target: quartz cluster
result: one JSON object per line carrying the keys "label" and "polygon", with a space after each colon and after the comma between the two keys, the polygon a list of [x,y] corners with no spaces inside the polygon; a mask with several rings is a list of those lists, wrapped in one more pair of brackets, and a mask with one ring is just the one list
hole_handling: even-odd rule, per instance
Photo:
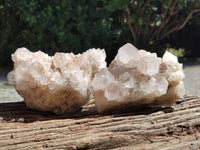
{"label": "quartz cluster", "polygon": [[90,94],[89,85],[91,81],[95,75],[101,68],[105,68],[106,64],[105,59],[106,55],[104,50],[96,49],[90,49],[82,54],[75,55],[72,53],[57,53],[53,56],[49,56],[41,51],[31,52],[25,48],[18,48],[14,54],[12,54],[12,59],[14,63],[14,69],[7,76],[9,83],[14,85],[19,94],[24,98],[27,106],[34,109],[45,111],[52,111],[57,114],[64,113],[72,113],[78,110],[83,105],[87,102]]}
{"label": "quartz cluster", "polygon": [[118,53],[115,58],[111,63],[108,68],[102,68],[95,76],[93,80],[90,85],[94,96],[95,100],[96,107],[98,112],[103,112],[128,106],[135,106],[135,107],[147,105],[151,105],[168,106],[172,105],[175,101],[177,99],[184,95],[184,85],[182,79],[184,78],[184,74],[182,68],[182,64],[178,63],[177,57],[170,53],[171,52],[166,51],[163,58],[159,58],[155,53],[151,53],[144,50],[139,50],[131,44],[127,43],[118,50]]}

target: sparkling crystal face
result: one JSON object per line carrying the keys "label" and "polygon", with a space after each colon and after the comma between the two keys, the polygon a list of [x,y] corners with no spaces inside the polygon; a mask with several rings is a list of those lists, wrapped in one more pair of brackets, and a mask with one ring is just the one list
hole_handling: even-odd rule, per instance
{"label": "sparkling crystal face", "polygon": [[96,74],[95,78],[91,84],[91,86],[95,88],[95,90],[104,90],[108,85],[114,81],[114,77],[107,69],[103,68],[103,70],[102,68],[98,74]]}
{"label": "sparkling crystal face", "polygon": [[123,46],[119,49],[118,53],[107,69],[102,69],[94,78],[91,84],[92,91],[96,101],[97,112],[102,112],[114,109],[117,109],[121,107],[121,105],[125,106],[130,104],[135,106],[144,105],[162,105],[166,106],[171,105],[175,102],[174,101],[184,95],[184,85],[182,81],[184,74],[182,68],[182,64],[179,64],[176,56],[166,51],[163,58],[159,58],[155,53],[151,53],[144,50],[137,50],[132,44],[128,43]]}
{"label": "sparkling crystal face", "polygon": [[158,58],[157,58],[152,55],[148,55],[143,57],[142,57],[138,60],[137,65],[137,70],[144,74],[144,75],[148,75],[151,76],[157,74],[159,71],[160,62]]}
{"label": "sparkling crystal face", "polygon": [[129,43],[126,44],[120,48],[116,57],[117,59],[118,60],[123,63],[126,64],[130,62],[128,61],[134,60],[138,60],[140,56],[138,52],[138,49],[131,44]]}
{"label": "sparkling crystal face", "polygon": [[96,73],[102,68],[106,67],[105,57],[106,57],[104,50],[96,49],[91,49],[82,54],[75,55],[72,53],[57,53],[52,57],[40,51],[34,53],[25,48],[20,48],[12,55],[12,59],[14,62],[14,70],[8,74],[8,79],[9,83],[14,85],[19,94],[24,98],[26,103],[28,107],[40,110],[47,111],[52,111],[58,114],[61,113],[71,113],[76,111],[83,105],[87,102],[89,94],[89,84],[93,78]]}
{"label": "sparkling crystal face", "polygon": [[127,43],[118,50],[118,53],[107,69],[105,59],[106,55],[104,50],[96,49],[90,49],[82,54],[75,55],[72,53],[57,53],[52,57],[40,51],[34,53],[25,48],[20,48],[11,56],[14,63],[14,69],[7,75],[9,83],[14,85],[16,89],[25,100],[28,107],[44,111],[52,111],[58,114],[61,113],[71,113],[76,111],[87,102],[91,90],[94,96],[98,113],[127,106],[156,105],[168,106],[173,104],[175,100],[184,95],[184,85],[182,79],[185,77],[182,69],[182,64],[179,64],[177,57],[167,51],[162,58],[157,57],[157,54],[148,52],[144,50],[139,50],[131,44]]}

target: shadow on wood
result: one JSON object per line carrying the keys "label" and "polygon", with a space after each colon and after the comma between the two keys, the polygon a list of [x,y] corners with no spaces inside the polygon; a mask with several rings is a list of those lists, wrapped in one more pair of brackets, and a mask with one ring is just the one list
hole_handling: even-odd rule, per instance
{"label": "shadow on wood", "polygon": [[97,112],[95,107],[94,100],[90,100],[90,101],[87,105],[80,108],[80,110],[73,114],[67,114],[57,115],[52,112],[44,112],[31,109],[26,107],[26,106],[25,102],[2,103],[0,103],[0,116],[4,121],[11,122],[16,122],[18,121],[26,123],[37,121],[53,120],[58,119],[64,119],[71,118],[75,119],[86,118],[97,118],[103,116],[107,116],[112,115],[115,117],[129,116],[136,115],[146,115],[160,111],[162,111],[165,113],[173,112],[173,108],[171,107],[146,107],[130,108],[118,110],[113,110],[112,112],[108,112],[101,114]]}
{"label": "shadow on wood", "polygon": [[114,148],[119,150],[136,149],[146,149],[151,150],[158,149],[174,149],[178,150],[187,149],[199,149],[200,129],[200,98],[193,96],[186,96],[182,99],[179,99],[172,107],[166,108],[151,107],[140,110],[128,110],[121,112],[115,112],[104,114],[98,114],[95,109],[94,104],[94,100],[92,100],[85,106],[83,106],[82,110],[72,115],[66,114],[60,116],[47,112],[41,112],[29,109],[25,105],[25,103],[10,103],[0,104],[0,147],[3,149],[53,149],[98,149],[110,149]]}

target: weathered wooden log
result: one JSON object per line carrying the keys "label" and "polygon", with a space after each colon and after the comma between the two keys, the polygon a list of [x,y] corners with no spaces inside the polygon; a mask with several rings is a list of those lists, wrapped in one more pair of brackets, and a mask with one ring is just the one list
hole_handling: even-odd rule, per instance
{"label": "weathered wooden log", "polygon": [[200,99],[195,96],[186,96],[182,99],[178,99],[172,107],[153,107],[138,109],[130,109],[125,111],[102,114],[97,113],[94,104],[94,100],[92,100],[78,112],[72,115],[66,114],[58,116],[52,113],[35,111],[27,108],[23,102],[17,103],[0,103],[0,149],[53,149],[118,149],[122,150],[133,149],[189,149],[200,149]]}

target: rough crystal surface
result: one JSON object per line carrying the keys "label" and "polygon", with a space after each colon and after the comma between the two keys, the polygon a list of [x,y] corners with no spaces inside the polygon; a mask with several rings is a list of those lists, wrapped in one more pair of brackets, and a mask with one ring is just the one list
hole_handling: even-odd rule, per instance
{"label": "rough crystal surface", "polygon": [[136,47],[135,48],[132,44],[128,43],[126,44],[119,49],[118,52],[117,59],[123,63],[126,64],[131,60],[137,60],[140,56]]}
{"label": "rough crystal surface", "polygon": [[76,111],[83,105],[87,102],[90,93],[89,88],[89,84],[93,78],[96,73],[102,68],[106,67],[105,59],[106,55],[104,50],[96,49],[90,49],[82,54],[75,55],[72,53],[56,53],[52,57],[40,51],[36,52],[31,52],[25,48],[18,48],[14,54],[12,54],[12,59],[14,63],[14,69],[7,76],[9,83],[14,85],[19,94],[23,97],[25,101],[27,106],[34,109],[45,111],[52,111],[58,114],[63,113],[72,113]]}
{"label": "rough crystal surface", "polygon": [[184,95],[184,85],[182,79],[184,78],[184,74],[182,68],[182,64],[179,64],[177,57],[170,53],[166,51],[163,58],[159,58],[155,53],[151,53],[144,50],[140,50],[136,49],[133,45],[128,43],[120,48],[116,57],[111,63],[108,68],[104,68],[99,71],[96,75],[91,83],[91,88],[94,96],[97,109],[98,112],[103,112],[108,111],[114,109],[119,109],[122,107],[126,107],[133,106],[137,107],[147,105],[151,105],[168,106],[173,104],[175,100],[179,98]]}

